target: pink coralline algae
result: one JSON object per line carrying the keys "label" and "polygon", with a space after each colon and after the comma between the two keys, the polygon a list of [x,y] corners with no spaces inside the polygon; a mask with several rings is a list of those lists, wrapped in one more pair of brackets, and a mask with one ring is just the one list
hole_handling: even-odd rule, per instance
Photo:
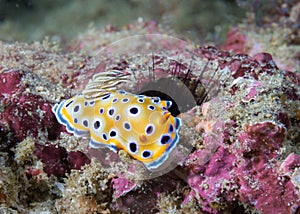
{"label": "pink coralline algae", "polygon": [[186,199],[185,204],[189,201],[191,197],[197,198],[202,206],[203,211],[210,212],[217,212],[211,206],[215,203],[222,204],[227,200],[227,205],[223,205],[222,210],[226,210],[226,206],[230,206],[230,203],[234,203],[233,199],[234,197],[234,188],[231,190],[226,190],[226,185],[231,186],[233,177],[232,171],[235,166],[236,157],[223,147],[219,147],[216,152],[211,155],[209,159],[208,163],[201,165],[198,163],[208,154],[203,154],[203,151],[198,151],[190,155],[188,160],[192,160],[192,163],[189,163],[187,167],[192,169],[189,172],[187,181],[192,190],[190,194]]}
{"label": "pink coralline algae", "polygon": [[128,179],[120,177],[112,179],[113,187],[115,189],[114,196],[117,199],[129,192],[131,191],[137,186],[135,182],[131,181]]}
{"label": "pink coralline algae", "polygon": [[247,93],[248,92],[244,98],[245,101],[250,101],[256,99],[254,98],[258,96],[260,92],[259,89],[264,85],[259,81],[255,81],[249,86],[248,87]]}
{"label": "pink coralline algae", "polygon": [[277,67],[271,55],[267,53],[258,53],[252,57],[248,55],[244,54],[232,54],[226,51],[219,50],[214,47],[207,46],[200,48],[200,52],[205,56],[203,57],[213,60],[217,60],[220,64],[221,69],[228,67],[234,78],[242,77],[247,76],[254,77],[252,78],[257,79],[259,74],[263,72],[267,72],[267,73],[271,74],[276,71]]}
{"label": "pink coralline algae", "polygon": [[291,172],[290,171],[300,167],[300,156],[295,154],[296,153],[291,153],[285,160],[282,164],[281,163],[280,170],[285,173]]}
{"label": "pink coralline algae", "polygon": [[[191,154],[186,163],[189,172],[187,181],[192,190],[186,199],[185,204],[193,198],[196,198],[202,206],[203,211],[211,213],[219,213],[220,210],[225,211],[232,211],[234,207],[238,207],[238,201],[254,207],[263,213],[295,213],[299,210],[300,200],[297,194],[298,190],[287,176],[281,172],[275,158],[278,158],[276,153],[282,144],[285,134],[285,129],[268,122],[251,126],[240,136],[242,145],[242,149],[234,148],[230,146],[223,145],[218,147],[216,151],[212,150],[209,159],[204,160],[208,155],[206,150],[198,151]],[[283,167],[285,172],[292,170],[300,164],[300,159],[296,156],[288,157]],[[210,144],[215,142],[209,141],[205,147],[209,147]]]}
{"label": "pink coralline algae", "polygon": [[229,51],[230,50],[234,52],[235,53],[248,53],[250,47],[247,47],[247,39],[246,35],[242,34],[237,28],[232,28],[227,34],[227,38],[224,44],[223,43],[221,48],[222,48]]}
{"label": "pink coralline algae", "polygon": [[25,71],[13,70],[0,73],[0,79],[1,83],[0,88],[0,98],[1,100],[0,105],[2,110],[0,112],[0,127],[2,133],[6,133],[8,143],[12,145],[23,140],[28,136],[37,136],[39,131],[43,131],[48,133],[48,139],[52,140],[57,138],[60,132],[60,126],[57,122],[56,119],[51,110],[51,103],[41,96],[26,92],[26,85],[22,82],[22,78],[26,73]]}
{"label": "pink coralline algae", "polygon": [[[287,70],[296,71],[299,67],[299,41],[300,37],[298,24],[291,24],[287,27],[287,23],[291,22],[291,20],[288,16],[280,14],[282,15],[280,24],[273,25],[267,22],[275,18],[273,17],[266,21],[263,28],[254,28],[250,31],[247,24],[238,27],[234,27],[228,32],[226,41],[221,45],[219,46],[221,50],[231,51],[237,54],[248,54],[252,56],[258,53],[264,52],[267,50],[268,53],[272,55],[277,64],[279,68]],[[288,5],[295,10],[288,15],[294,14],[297,18],[293,18],[294,22],[298,22],[295,20],[299,19],[300,3],[292,5]],[[274,41],[279,41],[283,43],[279,52],[278,50],[278,43]],[[291,31],[290,27],[295,29]]]}
{"label": "pink coralline algae", "polygon": [[57,147],[54,145],[47,146],[36,144],[34,153],[44,164],[44,171],[49,175],[54,175],[58,177],[61,177],[65,175],[65,173],[70,171],[67,158],[68,154],[65,148],[61,147]]}
{"label": "pink coralline algae", "polygon": [[277,125],[271,122],[262,122],[264,123],[259,123],[252,125],[248,125],[245,132],[241,134],[238,138],[243,148],[247,149],[246,150],[241,152],[245,153],[246,155],[248,149],[251,153],[261,152],[260,153],[268,154],[268,152],[272,154],[273,150],[278,150],[282,145],[284,139],[286,135],[286,128],[284,128],[284,126]]}
{"label": "pink coralline algae", "polygon": [[67,150],[63,147],[61,147],[53,145],[47,145],[35,144],[35,148],[34,153],[44,164],[44,166],[43,170],[49,175],[53,175],[57,177],[62,177],[72,169],[79,169],[86,164],[90,164],[90,160],[86,155],[79,151],[75,151],[67,152]]}
{"label": "pink coralline algae", "polygon": [[[205,129],[201,121],[198,126],[198,131],[204,130],[203,149],[192,152],[184,164],[187,175],[186,179],[191,189],[190,194],[186,197],[184,204],[194,199],[198,202],[204,212],[212,213],[240,210],[242,205],[244,210],[252,209],[264,213],[298,213],[300,209],[299,187],[292,180],[291,176],[300,165],[299,155],[291,154],[284,158],[284,148],[290,143],[286,140],[297,128],[297,107],[299,80],[297,76],[284,71],[278,80],[283,82],[273,84],[273,92],[268,91],[272,80],[264,79],[265,74],[274,80],[280,73],[270,54],[258,54],[254,57],[238,54],[232,54],[210,47],[206,47],[201,49],[205,57],[219,62],[221,69],[229,69],[233,84],[227,84],[227,90],[231,93],[230,100],[223,96],[224,102],[222,113],[218,116],[224,117],[224,114],[228,114],[227,120],[220,120],[209,114],[215,106],[219,106],[218,101],[211,100],[201,107],[205,119],[208,115],[213,125],[210,129]],[[266,109],[266,103],[260,104],[263,100],[270,103]],[[232,109],[243,112],[232,114]],[[268,96],[272,97],[269,102]],[[293,104],[287,106],[288,102]],[[239,102],[230,101],[235,100]]]}
{"label": "pink coralline algae", "polygon": [[81,167],[87,164],[90,164],[91,161],[90,160],[85,154],[80,151],[70,151],[68,155],[68,162],[70,166],[70,169],[77,169],[77,170],[81,169]]}
{"label": "pink coralline algae", "polygon": [[298,195],[298,191],[297,189],[288,177],[280,174],[277,170],[272,168],[272,164],[269,159],[262,155],[259,155],[248,160],[242,165],[240,167],[239,171],[237,171],[236,177],[238,180],[237,182],[240,187],[238,192],[240,201],[251,205],[255,206],[255,208],[263,213],[295,213],[299,212],[300,201]]}
{"label": "pink coralline algae", "polygon": [[[213,47],[208,46],[206,47],[201,47],[199,51],[203,54],[204,57],[210,60],[216,61],[220,64],[220,69],[229,68],[230,74],[234,79],[240,78],[245,78],[253,80],[258,80],[259,75],[263,74],[265,75],[274,76],[278,74],[278,68],[275,62],[270,54],[266,53],[257,53],[252,57],[248,55],[244,54],[232,54],[226,51],[221,51]],[[293,100],[298,100],[299,98],[296,87],[289,87],[289,85],[281,85],[279,90],[283,91],[285,96]],[[287,71],[281,71],[283,76],[282,78],[285,80],[290,81],[296,85],[300,84],[299,83],[300,76],[293,72]],[[235,93],[236,90],[238,90],[234,85],[231,89],[231,93]],[[258,86],[261,86],[261,82],[257,81]],[[249,90],[255,90],[252,86]]]}
{"label": "pink coralline algae", "polygon": [[[281,148],[287,130],[283,127],[269,122],[265,122],[247,127],[245,133],[240,136],[240,140],[243,148],[247,148],[247,151],[243,151],[242,155],[245,156],[249,155],[249,158],[244,158],[244,163],[238,164],[239,168],[236,175],[237,181],[240,187],[239,192],[239,196],[241,201],[255,205],[256,208],[264,213],[271,213],[276,211],[278,213],[294,213],[299,209],[300,201],[297,195],[297,190],[290,180],[290,179],[280,174],[279,166],[275,161],[278,157],[277,152]],[[273,206],[269,207],[271,203]]]}

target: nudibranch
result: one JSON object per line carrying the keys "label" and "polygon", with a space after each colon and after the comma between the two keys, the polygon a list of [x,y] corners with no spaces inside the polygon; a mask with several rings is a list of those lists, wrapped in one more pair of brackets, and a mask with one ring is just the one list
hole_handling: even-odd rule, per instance
{"label": "nudibranch", "polygon": [[170,157],[179,140],[179,130],[181,126],[181,119],[177,117],[172,116],[168,109],[172,105],[171,101],[162,100],[158,97],[151,97],[134,94],[115,88],[121,82],[126,81],[126,75],[119,71],[110,71],[97,74],[91,79],[82,93],[54,105],[52,109],[59,123],[65,125],[68,132],[72,133],[78,137],[90,137],[90,147],[96,149],[105,147],[115,152],[119,150],[124,150],[133,158],[143,163],[148,170],[156,170],[162,166]]}

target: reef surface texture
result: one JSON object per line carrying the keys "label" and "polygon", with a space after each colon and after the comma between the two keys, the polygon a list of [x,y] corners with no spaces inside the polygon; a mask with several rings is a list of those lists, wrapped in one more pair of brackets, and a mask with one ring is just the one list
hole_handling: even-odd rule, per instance
{"label": "reef surface texture", "polygon": [[[174,69],[174,61],[166,61],[153,53],[149,56],[133,56],[131,51],[125,52],[122,59],[114,60],[109,51],[98,53],[113,42],[133,35],[154,33],[173,34],[153,21],[139,21],[131,23],[122,30],[117,30],[111,26],[101,30],[91,29],[71,41],[63,48],[58,44],[46,40],[30,44],[0,42],[0,153],[0,212],[15,213],[34,212],[63,213],[116,213],[120,212],[149,213],[300,213],[300,131],[300,105],[299,44],[294,29],[281,28],[282,21],[277,26],[271,25],[260,33],[253,24],[245,31],[247,23],[232,29],[228,34],[227,40],[217,47],[204,45],[198,46],[194,51],[193,59],[184,54]],[[152,74],[159,78],[163,72],[180,78],[190,68],[192,80],[199,74],[195,66],[215,75],[218,82],[216,91],[211,90],[206,101],[178,115],[182,118],[184,131],[179,134],[191,136],[189,143],[193,148],[187,158],[175,169],[169,173],[149,180],[136,180],[126,169],[121,172],[118,167],[127,167],[126,162],[128,158],[119,152],[121,157],[120,164],[104,167],[110,162],[99,163],[86,152],[87,139],[77,138],[67,132],[65,128],[58,123],[51,109],[55,103],[80,92],[93,74],[111,69],[115,69],[130,73],[136,70],[142,71],[140,76],[131,75],[132,81],[121,86],[125,89],[134,92],[149,82],[149,63],[152,67]],[[158,42],[165,47],[164,54],[172,57],[177,50],[163,38]],[[272,28],[276,28],[276,37],[285,36],[276,47],[269,43]],[[292,10],[300,16],[299,3]],[[197,101],[198,91],[191,91]],[[280,34],[282,29],[287,34]],[[209,82],[202,85],[211,86]],[[292,35],[291,40],[285,39]],[[137,45],[131,48],[141,48]]]}

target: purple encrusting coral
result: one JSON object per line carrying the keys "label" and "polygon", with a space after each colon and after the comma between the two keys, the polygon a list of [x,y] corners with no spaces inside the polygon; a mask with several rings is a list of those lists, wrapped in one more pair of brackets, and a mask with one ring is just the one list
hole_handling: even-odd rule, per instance
{"label": "purple encrusting coral", "polygon": [[[0,55],[4,56],[0,66],[0,104],[1,152],[4,154],[0,171],[10,173],[0,177],[5,185],[0,185],[0,198],[8,209],[27,210],[46,204],[57,212],[66,213],[109,213],[114,212],[159,213],[222,213],[226,212],[267,213],[298,213],[300,209],[299,179],[300,175],[299,126],[299,92],[300,78],[298,73],[281,69],[290,67],[290,62],[286,67],[282,62],[278,63],[271,54],[254,52],[254,45],[249,48],[249,37],[237,30],[230,33],[229,38],[221,48],[209,46],[201,46],[194,51],[192,61],[189,55],[182,54],[176,63],[151,53],[153,58],[134,56],[133,52],[126,53],[118,60],[105,52],[93,58],[103,47],[108,47],[110,43],[129,35],[153,33],[168,33],[154,22],[142,22],[129,25],[126,30],[120,31],[111,28],[100,31],[89,31],[70,43],[65,52],[75,51],[64,54],[47,44],[14,44],[14,46],[2,43]],[[180,112],[183,124],[180,134],[181,139],[189,137],[188,143],[194,148],[183,163],[172,172],[150,180],[139,180],[138,175],[128,168],[127,157],[121,157],[122,162],[108,166],[112,159],[107,159],[102,163],[96,163],[94,159],[90,160],[85,153],[86,140],[67,134],[65,128],[58,124],[50,108],[54,103],[81,91],[88,79],[94,74],[110,69],[116,69],[131,74],[132,82],[119,86],[132,92],[149,83],[149,73],[156,78],[169,74],[184,79],[187,70],[193,80],[186,80],[186,84],[197,100],[198,93],[193,82],[203,69],[208,73],[213,73],[221,90],[219,94],[208,91],[209,99],[187,112]],[[164,49],[164,55],[173,57],[178,49],[168,43],[167,38],[163,37],[159,42]],[[50,197],[41,199],[27,199],[36,192]],[[17,178],[22,178],[27,187],[22,189],[22,184],[12,187]],[[38,191],[43,184],[47,187],[42,191]],[[210,84],[204,84],[207,91]],[[154,67],[148,71],[149,64]],[[229,52],[232,48],[236,53]]]}

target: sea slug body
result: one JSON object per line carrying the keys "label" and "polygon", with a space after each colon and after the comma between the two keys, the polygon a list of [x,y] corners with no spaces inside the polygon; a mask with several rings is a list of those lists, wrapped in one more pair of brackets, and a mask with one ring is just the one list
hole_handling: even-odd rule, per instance
{"label": "sea slug body", "polygon": [[164,164],[176,146],[179,140],[179,136],[178,132],[181,126],[181,119],[172,116],[168,109],[172,105],[172,101],[166,101],[162,100],[158,97],[150,97],[142,95],[135,95],[122,90],[110,90],[102,95],[92,99],[87,99],[83,94],[79,94],[69,99],[54,105],[52,110],[60,123],[66,126],[68,132],[72,133],[78,137],[90,137],[90,147],[98,149],[105,147],[115,152],[121,149],[125,150],[131,157],[141,162],[150,170],[155,170]]}

